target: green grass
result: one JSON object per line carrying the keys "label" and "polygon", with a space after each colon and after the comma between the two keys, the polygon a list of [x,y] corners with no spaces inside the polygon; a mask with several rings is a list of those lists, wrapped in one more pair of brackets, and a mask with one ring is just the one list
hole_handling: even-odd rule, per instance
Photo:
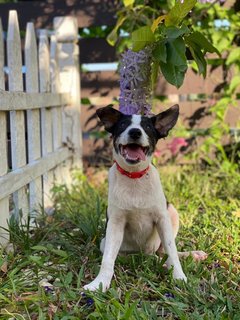
{"label": "green grass", "polygon": [[[54,188],[56,211],[52,217],[40,216],[35,226],[18,225],[12,221],[9,226],[15,253],[2,252],[0,260],[0,319],[113,319],[207,319],[240,319],[240,273],[239,242],[240,218],[233,213],[240,210],[240,176],[238,172],[229,174],[207,169],[202,171],[192,168],[161,167],[160,171],[167,198],[173,202],[180,212],[181,226],[177,241],[179,251],[200,249],[209,253],[208,260],[196,264],[190,257],[181,262],[188,279],[188,284],[173,281],[171,271],[166,270],[162,261],[155,257],[139,254],[117,257],[115,273],[110,290],[106,293],[99,292],[85,296],[81,296],[82,286],[92,280],[98,272],[101,260],[99,243],[105,227],[105,216],[107,187],[105,182],[97,187],[88,183],[86,177],[77,174],[71,192],[63,185]],[[47,287],[40,286],[43,279],[49,283]]]}

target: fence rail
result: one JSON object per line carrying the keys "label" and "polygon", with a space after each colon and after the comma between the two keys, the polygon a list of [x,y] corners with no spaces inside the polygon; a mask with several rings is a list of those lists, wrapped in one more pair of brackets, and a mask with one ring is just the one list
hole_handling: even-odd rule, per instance
{"label": "fence rail", "polygon": [[[12,67],[9,58],[5,57],[3,34],[0,30],[0,129],[0,225],[5,225],[9,210],[18,213],[20,207],[10,193],[15,193],[32,213],[35,209],[35,203],[43,203],[45,207],[51,205],[49,193],[53,180],[61,182],[67,175],[72,159],[75,166],[81,164],[82,153],[86,163],[100,163],[100,155],[106,160],[104,153],[108,146],[103,139],[95,139],[96,124],[95,110],[117,100],[119,95],[119,75],[115,69],[86,72],[86,65],[82,65],[81,78],[81,96],[82,100],[81,119],[81,126],[79,124],[80,95],[79,88],[79,64],[117,62],[120,57],[115,48],[108,45],[105,38],[78,38],[78,28],[101,26],[111,26],[115,25],[118,2],[114,0],[90,1],[74,1],[48,0],[0,4],[0,13],[5,33],[8,27],[8,43],[19,43],[19,31],[9,32],[13,28],[7,18],[9,9],[16,9],[20,17],[19,23],[22,34],[27,23],[25,43],[24,55],[24,67],[20,48],[16,51],[6,50],[11,55],[16,54],[18,58],[11,59],[15,64],[19,59],[17,71],[13,72],[8,68]],[[209,67],[206,79],[202,78],[189,69],[182,87],[178,90],[160,77],[155,93],[159,99],[154,100],[154,111],[159,112],[169,104],[180,103],[180,123],[187,128],[199,130],[211,127],[213,118],[209,111],[212,103],[218,99],[222,87],[227,79],[221,66]],[[239,99],[237,108],[233,106],[229,108],[226,121],[234,128],[238,126],[240,116]],[[22,124],[17,128],[16,135],[12,131],[16,117]],[[53,18],[57,15],[69,15],[75,17]],[[81,143],[81,127],[84,139],[83,149]],[[80,62],[77,43],[79,43],[81,49]],[[15,140],[26,144],[22,147],[18,142],[14,145]],[[6,192],[9,184],[16,185]],[[37,30],[38,37],[36,38],[33,25]],[[24,201],[20,193],[27,194]],[[21,154],[13,159],[14,153]],[[164,145],[159,145],[159,149],[164,149]],[[52,30],[39,29],[48,27]],[[208,59],[216,59],[211,55]],[[11,182],[7,185],[7,177]],[[19,188],[25,191],[19,193]],[[27,24],[28,19],[33,23]],[[63,161],[65,165],[58,165]],[[89,133],[93,127],[93,133]],[[13,36],[17,39],[11,40]],[[75,152],[71,152],[73,147]],[[17,150],[16,145],[20,146]]]}
{"label": "fence rail", "polygon": [[[71,166],[81,166],[80,103],[80,85],[77,38],[78,34],[77,23],[73,17],[55,17],[53,23],[55,32],[49,39],[47,30],[41,29],[37,40],[33,23],[27,23],[24,49],[22,54],[21,42],[17,12],[12,10],[9,13],[7,39],[3,37],[2,25],[0,20],[0,162],[0,227],[7,227],[7,220],[13,215],[18,219],[21,212],[25,218],[29,213],[33,216],[42,208],[52,206],[50,191],[55,181],[69,183]],[[7,233],[0,229],[1,243],[5,243],[8,239]],[[6,58],[4,48],[6,45]]]}

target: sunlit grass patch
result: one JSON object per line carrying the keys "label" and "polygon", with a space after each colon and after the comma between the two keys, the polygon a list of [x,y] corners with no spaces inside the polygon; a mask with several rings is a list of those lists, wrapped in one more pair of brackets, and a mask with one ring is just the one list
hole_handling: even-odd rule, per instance
{"label": "sunlit grass patch", "polygon": [[196,168],[171,168],[163,167],[159,169],[167,197],[180,211],[181,226],[177,241],[178,250],[205,250],[209,255],[207,260],[197,264],[190,257],[182,261],[183,268],[188,278],[188,284],[173,281],[171,271],[166,270],[161,260],[154,256],[138,254],[117,257],[115,273],[110,290],[106,294],[102,292],[81,294],[83,285],[91,281],[98,272],[101,260],[99,244],[105,228],[105,217],[107,202],[107,182],[95,184],[92,178],[90,183],[87,177],[80,174],[76,175],[71,191],[64,186],[54,187],[55,211],[52,216],[40,215],[35,226],[17,225],[12,221],[9,225],[14,252],[2,252],[0,263],[0,319],[152,319],[239,319],[240,309],[240,298],[239,275],[240,270],[239,251],[239,241],[240,219],[235,213],[240,209],[240,173],[223,174],[212,169],[200,170]]}

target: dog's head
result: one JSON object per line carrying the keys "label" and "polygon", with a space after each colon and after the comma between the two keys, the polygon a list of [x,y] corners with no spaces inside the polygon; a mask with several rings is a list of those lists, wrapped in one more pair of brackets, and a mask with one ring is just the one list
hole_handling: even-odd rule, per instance
{"label": "dog's head", "polygon": [[115,160],[121,164],[124,164],[130,166],[135,166],[139,164],[149,163],[157,142],[161,138],[165,138],[176,123],[179,115],[179,105],[175,105],[163,112],[151,117],[149,117],[138,115],[125,115],[109,106],[96,110],[97,114],[104,126],[106,131],[112,134],[113,138]]}

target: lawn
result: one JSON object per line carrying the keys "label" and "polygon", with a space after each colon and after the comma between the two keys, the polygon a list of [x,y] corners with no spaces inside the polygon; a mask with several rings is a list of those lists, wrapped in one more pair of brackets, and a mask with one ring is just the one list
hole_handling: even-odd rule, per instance
{"label": "lawn", "polygon": [[2,253],[0,263],[0,319],[66,319],[208,319],[240,319],[240,259],[239,255],[240,205],[240,173],[226,173],[213,169],[189,167],[172,166],[159,168],[167,197],[180,211],[181,226],[177,241],[178,250],[203,250],[209,253],[207,260],[197,264],[190,257],[181,262],[189,283],[175,282],[172,278],[171,271],[165,270],[164,261],[154,256],[139,254],[118,257],[111,288],[107,293],[81,294],[83,285],[93,279],[99,270],[101,258],[99,243],[105,228],[105,220],[107,185],[104,171],[96,174],[97,185],[79,173],[75,173],[74,183],[71,192],[64,186],[54,187],[55,213],[51,216],[40,214],[36,226],[18,225],[11,220],[10,229],[14,252]]}

